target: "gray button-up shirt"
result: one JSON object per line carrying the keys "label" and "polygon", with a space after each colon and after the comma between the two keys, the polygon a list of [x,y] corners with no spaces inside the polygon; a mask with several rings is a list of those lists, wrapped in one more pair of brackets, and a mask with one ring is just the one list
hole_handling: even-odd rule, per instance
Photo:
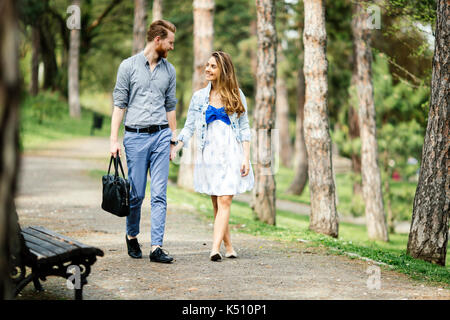
{"label": "gray button-up shirt", "polygon": [[168,123],[166,112],[174,110],[177,102],[175,95],[176,89],[176,74],[175,69],[172,64],[165,59],[161,57],[152,73],[148,60],[142,52],[126,59],[120,64],[117,75],[117,79],[113,94],[114,106],[127,109],[124,119],[124,124],[129,127],[138,128],[147,127],[151,125],[160,125]]}

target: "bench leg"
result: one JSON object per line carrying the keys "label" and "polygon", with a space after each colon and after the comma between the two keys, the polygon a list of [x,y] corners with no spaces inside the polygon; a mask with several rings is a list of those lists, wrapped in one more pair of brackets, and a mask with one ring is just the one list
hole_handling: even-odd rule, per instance
{"label": "bench leg", "polygon": [[44,290],[39,280],[39,278],[35,277],[33,279],[33,283],[36,291],[40,292],[44,291]]}
{"label": "bench leg", "polygon": [[82,293],[83,288],[82,285],[80,289],[75,289],[75,300],[83,300]]}

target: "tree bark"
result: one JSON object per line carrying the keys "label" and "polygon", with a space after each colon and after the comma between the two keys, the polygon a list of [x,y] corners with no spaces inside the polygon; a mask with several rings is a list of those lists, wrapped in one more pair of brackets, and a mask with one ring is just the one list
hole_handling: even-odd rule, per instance
{"label": "tree bark", "polygon": [[[359,120],[358,115],[358,111],[357,106],[353,106],[351,102],[358,100],[350,98],[351,103],[349,104],[348,117],[349,134],[350,140],[354,140],[360,137]],[[355,152],[352,152],[351,157],[351,163],[352,171],[355,176],[361,176],[361,158],[359,154]],[[356,62],[356,56],[354,53],[354,64],[351,85],[350,95],[356,95],[357,71],[355,60]],[[362,186],[360,182],[355,178],[353,185],[353,192],[356,194],[362,194]],[[354,47],[354,51],[356,50]]]}
{"label": "tree bark", "polygon": [[256,160],[254,167],[255,184],[252,193],[252,200],[251,204],[254,215],[261,221],[273,225],[276,223],[276,199],[275,194],[276,186],[274,176],[274,157],[272,137],[272,132],[275,125],[276,105],[276,71],[277,67],[276,63],[277,39],[275,23],[276,8],[274,0],[256,0],[257,22],[257,40],[258,44],[257,65],[257,83],[253,124],[256,134],[253,140],[253,149],[256,153]]}
{"label": "tree bark", "polygon": [[0,69],[0,299],[8,299],[12,298],[12,288],[9,275],[10,271],[11,255],[11,251],[13,248],[13,243],[17,242],[17,218],[14,214],[14,196],[17,185],[17,175],[20,161],[19,152],[19,112],[20,80],[18,58],[18,45],[19,33],[17,19],[17,2],[13,0],[4,0],[0,12],[0,54],[0,63],[2,67]]}
{"label": "tree bark", "polygon": [[133,37],[133,49],[132,54],[134,55],[138,53],[144,49],[146,42],[146,27],[147,21],[146,0],[134,0],[134,14]]}
{"label": "tree bark", "polygon": [[31,40],[32,47],[31,70],[31,75],[30,92],[32,96],[36,96],[38,94],[39,88],[39,81],[38,77],[39,69],[40,42],[40,36],[39,27],[35,26],[32,26],[32,42]]}
{"label": "tree bark", "polygon": [[419,180],[414,200],[411,226],[407,249],[408,254],[415,258],[417,258],[444,266],[446,259],[450,213],[450,177],[449,173],[450,163],[449,159],[450,139],[449,95],[450,89],[449,78],[450,70],[450,26],[448,22],[450,18],[450,5],[448,1],[439,0],[437,4],[437,20],[435,36],[435,47],[431,88],[431,97],[427,128],[423,148]]}
{"label": "tree bark", "polygon": [[[214,11],[215,5],[214,0],[193,0],[194,32],[194,43],[193,47],[194,51],[194,70],[192,82],[192,88],[194,92],[206,86],[207,82],[204,75],[204,71],[207,60],[209,59],[213,50],[214,26]],[[180,168],[177,181],[178,186],[182,187],[189,190],[193,190],[193,183],[195,155],[196,133],[194,132],[188,147],[183,153],[183,155],[180,160]]]}
{"label": "tree bark", "polygon": [[152,21],[160,20],[163,19],[163,0],[153,0],[152,15],[153,13]]}
{"label": "tree bark", "polygon": [[42,23],[40,25],[40,39],[41,55],[44,66],[44,78],[43,89],[49,89],[54,90],[58,89],[58,68],[56,60],[55,48],[56,48],[54,36],[52,32],[50,27],[49,18],[44,15]]}
{"label": "tree bark", "polygon": [[301,195],[306,185],[308,178],[308,158],[304,135],[304,115],[305,93],[305,80],[303,70],[303,63],[298,72],[297,97],[298,102],[296,120],[296,130],[295,149],[294,164],[295,176],[287,192],[291,194]]}
{"label": "tree bark", "polygon": [[[70,32],[69,64],[68,71],[68,92],[69,104],[70,116],[74,118],[81,118],[81,109],[79,93],[79,64],[80,42],[80,30],[76,29],[72,29]],[[74,5],[80,6],[80,0],[73,0],[72,3]]]}
{"label": "tree bark", "polygon": [[[250,63],[252,74],[253,77],[255,81],[255,86],[257,86],[257,54],[255,50],[251,50],[250,53],[251,60]],[[253,39],[253,36],[256,40],[257,36],[257,23],[255,19],[252,19],[250,23],[250,34]]]}
{"label": "tree bark", "polygon": [[367,1],[363,0],[355,3],[354,16],[352,22],[352,28],[354,40],[356,59],[355,63],[357,70],[356,84],[359,104],[359,118],[361,141],[361,163],[362,183],[367,229],[369,239],[375,240],[388,241],[388,236],[382,192],[382,186],[380,170],[378,163],[378,150],[376,134],[376,126],[375,111],[371,70],[372,58],[372,54],[370,45],[371,37],[371,33],[368,25],[369,15],[364,6]]}
{"label": "tree bark", "polygon": [[327,97],[328,93],[326,47],[327,38],[325,26],[325,0],[304,0],[304,6],[305,18],[303,39],[304,43],[304,73],[306,86],[305,91],[304,124],[305,141],[308,155],[308,172],[311,204],[310,229],[316,232],[336,237],[338,236],[338,218],[336,208],[335,187],[333,179],[333,172],[331,152],[331,140],[329,132],[329,125],[327,111]]}
{"label": "tree bark", "polygon": [[[279,131],[280,151],[280,156],[281,164],[286,167],[291,167],[293,157],[291,140],[289,132],[289,109],[288,92],[284,75],[280,72],[280,68],[278,68],[278,73],[276,83],[276,127]],[[282,49],[281,45],[279,43],[278,48],[278,65],[280,66],[285,59]]]}

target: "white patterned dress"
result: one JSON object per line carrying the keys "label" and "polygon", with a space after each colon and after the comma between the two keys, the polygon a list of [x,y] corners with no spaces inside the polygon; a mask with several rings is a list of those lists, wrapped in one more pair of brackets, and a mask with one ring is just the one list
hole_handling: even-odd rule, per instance
{"label": "white patterned dress", "polygon": [[244,156],[242,143],[238,141],[230,125],[229,125],[218,119],[211,122],[207,125],[205,145],[202,152],[198,152],[194,170],[194,191],[201,193],[218,196],[227,195],[234,195],[248,191],[252,189],[254,184],[254,176],[251,164],[248,175],[244,177],[241,176],[240,169]]}

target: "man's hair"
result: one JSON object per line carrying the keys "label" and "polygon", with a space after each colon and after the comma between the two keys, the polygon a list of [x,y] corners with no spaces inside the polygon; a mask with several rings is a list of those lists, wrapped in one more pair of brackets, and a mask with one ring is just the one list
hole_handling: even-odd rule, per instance
{"label": "man's hair", "polygon": [[168,21],[164,20],[157,20],[150,24],[148,31],[147,32],[147,42],[151,42],[155,37],[159,36],[162,38],[160,39],[165,39],[168,35],[168,30],[174,33],[176,32],[176,28],[175,25]]}

